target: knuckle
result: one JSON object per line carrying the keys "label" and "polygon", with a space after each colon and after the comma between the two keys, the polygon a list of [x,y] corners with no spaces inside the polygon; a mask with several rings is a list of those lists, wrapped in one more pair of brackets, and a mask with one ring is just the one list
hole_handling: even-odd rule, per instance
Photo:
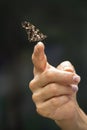
{"label": "knuckle", "polygon": [[35,103],[36,101],[36,95],[34,93],[32,96],[32,99]]}
{"label": "knuckle", "polygon": [[34,94],[33,92],[32,99],[35,103],[39,103],[41,100],[40,94],[37,92],[35,92]]}
{"label": "knuckle", "polygon": [[43,107],[44,106],[40,104],[40,106],[39,104],[36,108],[37,113],[45,117],[48,117],[49,113],[50,112],[46,112],[48,111]]}
{"label": "knuckle", "polygon": [[33,81],[32,79],[29,83],[29,87],[32,92],[33,90],[33,84],[34,86]]}
{"label": "knuckle", "polygon": [[41,106],[42,105],[37,105],[36,109],[37,113],[41,114],[42,116],[43,114],[43,110]]}
{"label": "knuckle", "polygon": [[70,64],[72,63],[68,60],[67,60],[62,63]]}
{"label": "knuckle", "polygon": [[65,61],[63,61],[60,65],[63,67],[67,66],[71,66],[71,62],[67,60]]}

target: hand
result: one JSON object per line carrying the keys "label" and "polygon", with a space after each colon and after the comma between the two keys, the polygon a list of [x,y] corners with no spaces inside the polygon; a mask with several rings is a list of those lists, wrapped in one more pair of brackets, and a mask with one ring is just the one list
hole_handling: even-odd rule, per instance
{"label": "hand", "polygon": [[70,62],[66,61],[62,63],[56,68],[52,66],[47,62],[47,58],[44,52],[44,45],[40,42],[35,46],[34,51],[32,56],[32,60],[34,65],[34,78],[30,83],[30,88],[33,94],[32,96],[34,103],[35,101],[36,108],[38,113],[45,117],[53,119],[58,121],[72,118],[76,115],[77,109],[76,111],[78,104],[77,106],[76,98],[77,86],[80,81],[80,77],[76,74],[74,68],[71,64]]}

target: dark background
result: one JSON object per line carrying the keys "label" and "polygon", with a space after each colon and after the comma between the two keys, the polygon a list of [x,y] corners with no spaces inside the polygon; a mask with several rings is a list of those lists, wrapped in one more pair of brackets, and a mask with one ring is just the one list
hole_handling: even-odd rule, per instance
{"label": "dark background", "polygon": [[80,106],[87,114],[87,57],[86,59],[87,53],[87,1],[75,0],[68,1],[62,0],[48,0],[44,1],[36,0],[38,1],[30,0],[0,0],[0,130],[50,130],[58,130],[58,128],[52,120],[44,118],[37,114],[35,109],[35,105],[33,104],[31,96],[32,94],[28,87],[28,83],[33,77],[33,67],[31,57],[33,50],[34,45],[30,44],[27,39],[27,35],[21,26],[22,21],[26,20],[32,23],[38,27],[42,32],[49,37],[44,41],[46,48],[45,50],[48,57],[48,62],[54,66],[56,66],[61,62],[65,60],[70,60],[75,67],[77,72],[81,77],[81,82],[79,85],[79,91],[77,97]]}

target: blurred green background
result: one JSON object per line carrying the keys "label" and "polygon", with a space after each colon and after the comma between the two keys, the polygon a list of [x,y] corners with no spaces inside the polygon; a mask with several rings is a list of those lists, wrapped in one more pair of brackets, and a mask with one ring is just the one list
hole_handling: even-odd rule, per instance
{"label": "blurred green background", "polygon": [[31,96],[32,94],[28,87],[28,83],[33,77],[33,67],[31,57],[33,50],[34,45],[30,44],[27,39],[27,35],[25,31],[21,26],[21,22],[26,20],[32,23],[38,27],[42,32],[48,36],[44,43],[46,47],[45,46],[45,51],[47,55],[49,63],[56,67],[60,62],[66,60],[70,60],[75,67],[77,72],[81,77],[81,82],[79,85],[79,91],[77,97],[80,106],[87,114],[87,2],[83,0],[84,1],[78,0],[70,0],[72,1],[64,0],[42,0],[44,1],[38,0],[37,1],[31,0],[7,0],[9,1],[4,0],[0,0],[0,130],[44,130],[57,130],[59,129],[53,121],[42,117],[36,113],[35,106],[32,100]]}

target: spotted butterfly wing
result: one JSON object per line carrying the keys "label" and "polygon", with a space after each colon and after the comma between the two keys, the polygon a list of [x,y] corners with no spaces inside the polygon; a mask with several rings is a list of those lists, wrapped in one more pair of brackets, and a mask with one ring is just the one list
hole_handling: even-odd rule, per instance
{"label": "spotted butterfly wing", "polygon": [[40,30],[34,26],[34,25],[29,22],[26,21],[22,23],[22,27],[25,28],[26,31],[28,36],[28,40],[31,42],[38,42],[44,40],[47,36],[40,32]]}

